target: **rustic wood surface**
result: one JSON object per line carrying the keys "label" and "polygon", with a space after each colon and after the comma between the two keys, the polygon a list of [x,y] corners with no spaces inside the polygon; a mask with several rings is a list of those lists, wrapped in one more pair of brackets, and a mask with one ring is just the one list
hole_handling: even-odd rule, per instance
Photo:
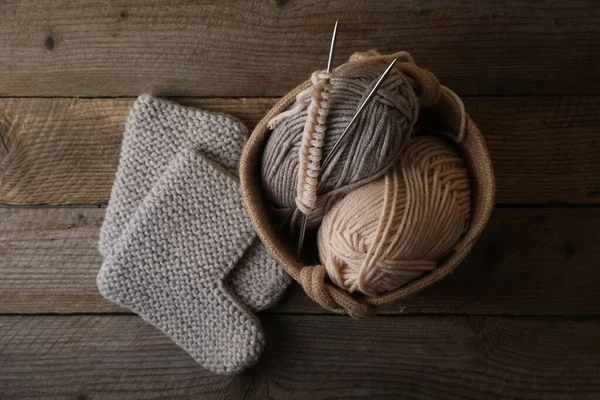
{"label": "rustic wood surface", "polygon": [[[600,315],[600,270],[597,263],[600,258],[600,208],[500,208],[495,210],[492,220],[472,253],[455,273],[438,284],[381,312],[387,314],[422,313],[523,315]],[[0,313],[126,312],[102,298],[96,288],[96,276],[101,260],[97,250],[98,234],[105,209],[93,208],[41,208],[0,208],[0,252],[4,261],[0,266]],[[326,313],[326,311],[307,297],[298,286],[289,291],[281,305],[270,312],[279,313]]]}
{"label": "rustic wood surface", "polygon": [[178,399],[185,398],[220,399],[384,399],[495,399],[514,398],[538,400],[551,399],[593,398],[600,390],[600,325],[595,321],[497,317],[436,317],[426,316],[378,318],[360,322],[337,316],[268,315],[261,318],[269,344],[259,364],[235,377],[219,377],[205,372],[183,351],[156,330],[135,316],[36,316],[0,317],[0,339],[3,361],[0,365],[0,394],[2,398],[117,399]]}
{"label": "rustic wood surface", "polygon": [[[600,114],[600,8],[594,0],[499,1],[429,0],[366,2],[358,0],[256,0],[252,1],[108,0],[44,2],[37,0],[0,0],[0,399],[323,399],[330,398],[399,399],[600,399]],[[464,98],[467,109],[484,134],[493,159],[498,188],[496,208],[490,224],[468,258],[450,277],[364,322],[326,313],[294,285],[278,307],[260,314],[268,340],[261,363],[235,377],[216,376],[202,369],[191,357],[143,320],[101,298],[94,283],[101,260],[97,252],[98,234],[116,167],[124,120],[135,96],[147,91],[195,107],[234,114],[252,128],[277,98],[325,64],[332,24],[340,19],[335,65],[357,50],[410,51],[418,62]]]}
{"label": "rustic wood surface", "polygon": [[[107,203],[117,166],[124,121],[134,99],[0,99],[0,135],[3,139],[4,151],[0,155],[0,203],[21,204],[43,203],[64,204]],[[249,125],[254,125],[275,101],[272,99],[201,99],[195,100],[183,99],[184,103],[209,110],[232,113]]]}
{"label": "rustic wood surface", "polygon": [[[21,204],[90,204],[107,203],[117,164],[124,120],[134,99],[21,99],[0,99],[0,132],[9,151],[0,154],[0,203]],[[496,202],[507,204],[525,203],[532,204],[564,203],[571,204],[600,203],[600,96],[580,97],[538,97],[467,98],[465,102],[468,110],[484,133],[494,164],[498,190]],[[204,109],[230,113],[240,118],[250,127],[254,126],[276,99],[177,99],[182,103]]]}
{"label": "rustic wood surface", "polygon": [[0,7],[0,96],[132,96],[149,90],[162,95],[198,96],[281,96],[290,89],[290,83],[309,76],[314,69],[325,69],[331,29],[336,18],[341,23],[335,61],[336,66],[355,51],[376,48],[383,52],[409,50],[423,67],[430,69],[447,85],[463,95],[564,94],[600,94],[600,82],[597,78],[597,67],[600,63],[600,10],[594,0],[499,1],[433,0],[378,2],[376,6],[362,0],[344,0],[321,2],[313,0],[209,1],[140,0],[136,1],[82,0],[56,3],[47,8],[38,0],[4,0]]}

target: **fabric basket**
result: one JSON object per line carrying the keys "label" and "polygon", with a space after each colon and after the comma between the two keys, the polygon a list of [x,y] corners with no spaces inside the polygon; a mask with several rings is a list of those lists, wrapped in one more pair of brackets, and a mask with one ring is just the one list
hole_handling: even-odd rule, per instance
{"label": "fabric basket", "polygon": [[307,80],[279,100],[257,125],[243,151],[240,164],[240,179],[244,203],[255,230],[274,259],[298,282],[309,296],[326,309],[341,314],[347,314],[354,318],[361,318],[374,312],[377,307],[390,304],[415,293],[433,284],[452,272],[463,260],[471,250],[490,218],[494,204],[495,182],[491,160],[483,137],[477,126],[468,115],[460,98],[454,93],[440,84],[433,74],[416,66],[409,54],[404,52],[384,56],[372,50],[364,53],[355,53],[348,62],[379,62],[387,64],[394,58],[399,58],[395,67],[407,76],[420,99],[419,126],[445,130],[455,139],[457,147],[469,170],[472,190],[472,211],[470,227],[449,255],[440,261],[436,269],[395,290],[375,296],[351,294],[329,282],[324,265],[304,265],[295,255],[296,240],[281,234],[279,225],[270,211],[262,191],[260,169],[263,150],[271,132],[267,126],[268,121],[288,108],[295,100],[297,94],[312,84]]}

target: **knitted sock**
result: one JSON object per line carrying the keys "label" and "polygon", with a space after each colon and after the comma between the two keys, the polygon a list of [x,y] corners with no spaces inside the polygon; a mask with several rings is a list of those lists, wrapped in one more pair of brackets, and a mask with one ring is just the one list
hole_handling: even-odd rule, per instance
{"label": "knitted sock", "polygon": [[[166,169],[168,164],[179,151],[188,148],[197,148],[204,156],[234,174],[249,130],[239,121],[224,114],[207,112],[181,106],[173,102],[156,99],[149,95],[142,95],[136,101],[126,122],[119,167],[100,236],[99,250],[106,259],[111,257],[123,231],[145,196]],[[232,289],[250,309],[257,311],[272,306],[281,298],[291,279],[268,254],[257,237],[253,244],[230,275],[228,282]]]}
{"label": "knitted sock", "polygon": [[177,155],[134,213],[112,251],[112,256],[104,261],[98,276],[98,287],[104,296],[122,306],[130,309],[163,331],[207,369],[217,373],[235,373],[258,361],[264,344],[264,336],[259,322],[237,297],[231,294],[225,284],[226,277],[253,242],[255,234],[243,206],[238,182],[221,167],[209,161],[193,149],[186,149]]}

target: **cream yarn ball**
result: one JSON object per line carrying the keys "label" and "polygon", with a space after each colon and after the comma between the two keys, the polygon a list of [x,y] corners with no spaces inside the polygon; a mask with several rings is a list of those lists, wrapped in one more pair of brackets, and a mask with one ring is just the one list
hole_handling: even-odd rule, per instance
{"label": "cream yarn ball", "polygon": [[439,137],[430,135],[416,137],[408,144],[398,162],[384,177],[349,193],[326,214],[318,233],[319,254],[330,278],[337,285],[349,291],[373,295],[395,289],[436,268],[440,259],[449,253],[469,226],[471,202],[470,182],[464,163],[452,146]]}

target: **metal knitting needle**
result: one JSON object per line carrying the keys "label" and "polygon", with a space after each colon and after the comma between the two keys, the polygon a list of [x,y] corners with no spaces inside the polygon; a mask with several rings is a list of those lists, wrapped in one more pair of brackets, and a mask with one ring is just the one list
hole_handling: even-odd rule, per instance
{"label": "metal knitting needle", "polygon": [[334,48],[337,35],[338,23],[340,21],[336,21],[335,23],[331,41],[330,46],[328,61],[327,68],[327,73],[331,72],[332,63],[334,52]]}
{"label": "metal knitting needle", "polygon": [[355,114],[352,118],[350,122],[336,142],[321,166],[321,171],[324,171],[333,158],[334,154],[341,144],[344,138],[350,130],[353,125],[368,103],[376,93],[378,89],[381,85],[397,61],[395,58],[389,65],[380,77],[373,88],[367,96]]}
{"label": "metal knitting needle", "polygon": [[[359,108],[342,134],[335,143],[332,149],[324,161],[321,167],[321,172],[325,170],[326,166],[330,163],[334,154],[338,149],[343,139],[350,130],[354,123],[370,101],[374,96],[379,88],[390,72],[398,59],[394,59],[379,78]],[[307,216],[304,214],[301,227],[301,234],[303,229],[305,230]],[[304,237],[301,235],[297,255],[299,257]]]}
{"label": "metal knitting needle", "polygon": [[[299,239],[297,247],[297,256],[299,259],[303,246],[306,232],[307,218],[308,218],[307,214],[303,214],[299,235]],[[340,21],[336,21],[335,23],[331,41],[327,66],[327,73],[329,74],[331,71],[333,57],[334,53],[334,49],[337,36],[338,22]]]}

